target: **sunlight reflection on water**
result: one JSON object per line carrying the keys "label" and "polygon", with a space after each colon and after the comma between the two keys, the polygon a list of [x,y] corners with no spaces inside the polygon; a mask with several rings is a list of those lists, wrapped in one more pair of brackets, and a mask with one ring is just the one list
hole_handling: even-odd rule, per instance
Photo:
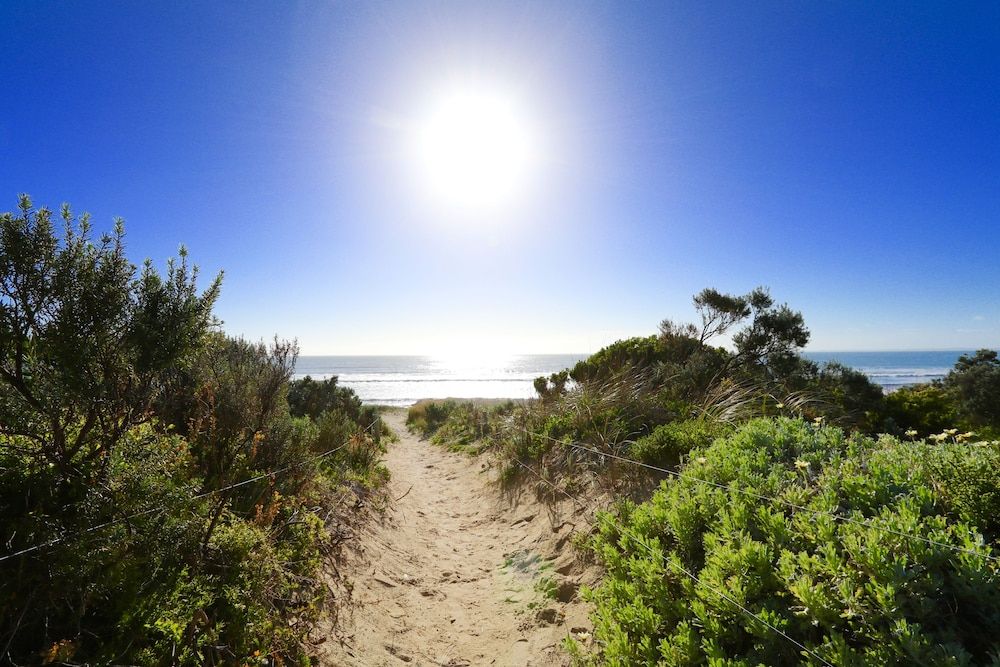
{"label": "sunlight reflection on water", "polygon": [[531,398],[535,396],[532,380],[541,375],[546,375],[572,366],[587,354],[549,354],[547,355],[459,356],[304,356],[299,358],[295,371],[296,379],[308,375],[321,380],[337,374],[341,385],[352,388],[365,403],[407,406],[422,398]]}

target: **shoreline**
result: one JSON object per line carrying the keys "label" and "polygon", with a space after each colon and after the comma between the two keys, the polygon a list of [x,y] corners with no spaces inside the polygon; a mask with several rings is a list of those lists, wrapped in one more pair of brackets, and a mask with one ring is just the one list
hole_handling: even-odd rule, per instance
{"label": "shoreline", "polygon": [[365,405],[369,405],[385,409],[408,409],[416,405],[430,403],[438,403],[451,401],[458,403],[471,403],[477,406],[492,406],[510,403],[521,404],[537,400],[537,398],[506,398],[494,397],[490,398],[478,397],[467,398],[463,397],[450,397],[438,398],[429,397],[417,399],[411,403],[404,404],[394,404],[380,403],[376,401],[368,402],[364,402]]}
{"label": "shoreline", "polygon": [[[537,399],[532,382],[537,378],[572,367],[581,357],[574,354],[526,355],[500,363],[488,358],[465,360],[455,367],[443,359],[413,356],[305,356],[298,359],[295,377],[309,375],[319,380],[337,375],[340,386],[353,389],[365,405],[408,408],[424,400],[469,400],[481,404],[497,404],[509,400],[520,401]],[[887,395],[901,388],[941,379],[951,370],[961,351],[933,351],[851,352],[803,352],[803,357],[817,363],[836,361],[863,373]]]}

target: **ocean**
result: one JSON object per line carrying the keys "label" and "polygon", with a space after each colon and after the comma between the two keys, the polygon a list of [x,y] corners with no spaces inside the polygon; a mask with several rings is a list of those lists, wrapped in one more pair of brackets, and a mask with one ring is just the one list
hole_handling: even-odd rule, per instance
{"label": "ocean", "polygon": [[[454,359],[424,356],[300,356],[295,369],[295,378],[310,375],[318,380],[337,375],[341,385],[352,388],[365,403],[407,406],[422,398],[535,398],[532,382],[536,377],[553,373],[572,366],[587,354],[548,354]],[[887,391],[944,377],[964,351],[929,351],[925,352],[806,352],[803,356],[818,362],[837,361],[862,371]]]}
{"label": "ocean", "polygon": [[588,354],[548,354],[544,355],[516,355],[500,357],[456,358],[421,356],[300,356],[296,365],[295,378],[309,375],[317,379],[337,375],[341,385],[352,388],[365,403],[401,406],[408,406],[422,398],[531,398],[536,396],[532,380],[541,375],[548,375],[572,366]]}
{"label": "ocean", "polygon": [[973,351],[902,351],[882,352],[872,351],[870,352],[805,352],[803,356],[819,363],[835,361],[863,372],[874,382],[888,391],[915,384],[924,383],[943,378],[953,367],[962,354],[972,354]]}

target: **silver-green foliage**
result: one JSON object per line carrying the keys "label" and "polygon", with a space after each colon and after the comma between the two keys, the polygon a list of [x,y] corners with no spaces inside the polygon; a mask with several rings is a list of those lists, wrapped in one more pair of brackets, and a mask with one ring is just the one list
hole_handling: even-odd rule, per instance
{"label": "silver-green foliage", "polygon": [[590,595],[595,604],[596,635],[604,649],[590,659],[610,665],[736,665],[822,663],[736,606],[734,601],[834,665],[939,664],[952,665],[997,664],[1000,659],[1000,566],[995,517],[1000,510],[995,478],[1000,452],[994,445],[934,445],[891,438],[848,437],[838,429],[790,419],[758,419],[691,455],[683,477],[667,480],[648,503],[623,505],[616,514],[604,514],[592,547],[607,569],[606,579]]}

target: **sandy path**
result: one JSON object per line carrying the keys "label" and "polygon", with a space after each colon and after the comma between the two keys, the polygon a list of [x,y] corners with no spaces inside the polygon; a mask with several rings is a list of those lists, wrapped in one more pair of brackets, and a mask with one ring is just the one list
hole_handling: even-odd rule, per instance
{"label": "sandy path", "polygon": [[352,607],[341,615],[336,637],[324,642],[324,664],[335,665],[558,665],[567,662],[559,644],[572,629],[577,635],[589,629],[585,606],[576,599],[577,570],[568,538],[581,518],[542,506],[525,492],[518,498],[503,497],[489,481],[490,472],[483,460],[445,451],[408,433],[403,422],[406,413],[397,410],[386,418],[401,440],[389,446],[385,462],[392,475],[389,492],[393,500],[383,518],[371,523],[360,536],[348,568],[341,573],[353,584]]}

